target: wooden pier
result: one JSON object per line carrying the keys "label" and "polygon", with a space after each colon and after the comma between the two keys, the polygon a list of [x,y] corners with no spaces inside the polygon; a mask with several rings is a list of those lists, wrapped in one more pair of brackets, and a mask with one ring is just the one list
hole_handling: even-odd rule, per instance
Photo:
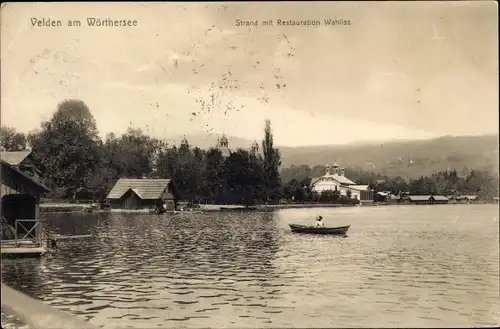
{"label": "wooden pier", "polygon": [[40,257],[45,254],[46,250],[43,246],[24,246],[23,245],[17,246],[11,243],[4,243],[2,240],[1,249],[1,256],[20,257]]}
{"label": "wooden pier", "polygon": [[3,257],[41,257],[46,251],[43,246],[42,237],[42,222],[38,219],[19,219],[15,221],[15,225],[12,232],[13,238],[11,239],[2,239],[0,247],[1,255]]}

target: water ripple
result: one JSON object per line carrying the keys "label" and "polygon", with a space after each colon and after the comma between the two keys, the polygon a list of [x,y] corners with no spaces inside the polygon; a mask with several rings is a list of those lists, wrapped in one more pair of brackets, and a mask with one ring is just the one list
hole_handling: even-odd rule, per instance
{"label": "water ripple", "polygon": [[[376,208],[321,209],[325,221],[341,225],[352,224],[351,230],[346,238],[290,234],[288,223],[304,223],[305,218],[313,218],[318,210],[285,210],[272,213],[253,213],[239,214],[209,213],[186,217],[121,214],[62,214],[48,215],[47,229],[54,233],[91,234],[91,239],[62,241],[55,253],[43,259],[6,260],[2,262],[2,279],[13,286],[58,308],[66,310],[107,328],[128,327],[363,327],[495,326],[499,324],[499,294],[498,225],[490,219],[498,214],[498,206],[461,205],[428,207],[391,207],[387,212]],[[7,317],[2,314],[2,325]]]}

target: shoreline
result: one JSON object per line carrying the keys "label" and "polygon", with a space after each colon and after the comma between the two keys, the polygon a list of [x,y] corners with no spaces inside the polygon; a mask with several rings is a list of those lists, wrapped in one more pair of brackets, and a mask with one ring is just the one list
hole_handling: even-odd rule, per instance
{"label": "shoreline", "polygon": [[[239,205],[224,205],[200,204],[200,209],[194,209],[192,213],[207,212],[268,212],[283,209],[296,209],[319,208],[357,207],[375,207],[400,206],[403,204],[375,204],[372,202],[366,201],[359,205],[327,204],[306,204],[304,203],[296,204],[259,205],[247,207]],[[100,213],[104,212],[117,213],[135,213],[154,214],[154,211],[150,209],[140,209],[136,210],[130,209],[96,209],[92,210],[92,204],[64,204],[40,204],[40,213],[74,213],[79,212]],[[436,204],[406,204],[416,206],[431,205],[435,206],[442,205],[455,205],[478,204],[499,204],[497,203],[486,203],[458,203]],[[171,210],[166,212],[167,214],[190,213],[190,211],[173,211]]]}
{"label": "shoreline", "polygon": [[[267,205],[259,205],[247,207],[239,205],[224,205],[200,204],[199,210],[195,210],[193,211],[212,212],[221,212],[244,211],[272,211],[278,209],[307,208],[322,208],[345,207],[353,207],[357,205],[327,204],[289,204]],[[154,213],[154,211],[149,209],[140,209],[136,210],[128,209],[99,209],[91,210],[92,206],[91,204],[59,204],[40,204],[40,213],[64,213],[87,212],[97,213],[101,212],[124,213]],[[178,213],[182,211],[168,211],[165,213]]]}

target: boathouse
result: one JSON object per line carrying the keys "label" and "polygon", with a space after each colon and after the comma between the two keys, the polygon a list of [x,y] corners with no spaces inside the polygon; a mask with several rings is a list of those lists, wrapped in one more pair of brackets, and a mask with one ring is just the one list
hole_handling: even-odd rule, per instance
{"label": "boathouse", "polygon": [[455,200],[459,203],[477,203],[479,200],[477,195],[463,195],[461,196],[455,196]]}
{"label": "boathouse", "polygon": [[401,202],[403,203],[418,204],[448,204],[449,200],[446,196],[442,195],[408,195],[406,196],[401,198]]}
{"label": "boathouse", "polygon": [[0,208],[2,235],[2,254],[21,249],[26,250],[26,246],[33,247],[40,249],[42,246],[42,226],[38,218],[40,197],[49,192],[50,189],[38,181],[38,171],[32,163],[29,159],[29,151],[22,151],[18,152],[2,152],[0,160]]}
{"label": "boathouse", "polygon": [[373,201],[373,192],[368,185],[359,185],[354,182],[345,176],[345,172],[344,168],[340,168],[336,162],[331,169],[330,165],[326,165],[326,173],[322,177],[312,178],[310,185],[313,191],[320,193],[324,191],[331,191],[338,190],[341,195],[347,195],[349,190],[352,198],[362,201]]}
{"label": "boathouse", "polygon": [[166,204],[167,206],[167,210],[171,210],[175,209],[177,199],[175,195],[175,189],[171,180],[169,179],[130,179],[120,178],[107,196],[111,209],[132,210],[153,210]]}
{"label": "boathouse", "polygon": [[16,167],[24,173],[38,180],[41,175],[41,171],[35,166],[32,155],[32,151],[26,150],[24,151],[1,151],[0,158],[12,166]]}

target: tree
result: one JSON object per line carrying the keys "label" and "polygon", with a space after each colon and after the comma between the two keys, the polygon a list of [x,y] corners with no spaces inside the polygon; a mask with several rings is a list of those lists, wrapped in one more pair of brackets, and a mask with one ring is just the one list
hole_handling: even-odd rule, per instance
{"label": "tree", "polygon": [[203,177],[204,185],[207,191],[207,197],[213,200],[220,200],[224,181],[223,173],[224,159],[221,153],[218,149],[212,148],[206,152],[205,159],[205,164],[203,173]]}
{"label": "tree", "polygon": [[232,152],[225,162],[224,171],[228,190],[226,190],[228,201],[232,203],[242,203],[249,204],[253,203],[254,192],[253,189],[253,179],[250,166],[250,158],[247,151],[240,149],[235,152]]}
{"label": "tree", "polygon": [[21,151],[26,149],[27,143],[27,137],[22,133],[18,133],[15,128],[5,126],[1,126],[0,130],[1,144],[2,149],[6,151]]}
{"label": "tree", "polygon": [[311,178],[312,177],[319,177],[325,175],[326,171],[326,170],[325,166],[321,165],[317,165],[312,168]]}
{"label": "tree", "polygon": [[309,177],[312,177],[312,172],[311,168],[307,165],[300,165],[298,166],[294,165],[290,166],[292,167],[282,169],[280,173],[280,176],[283,183],[287,183],[293,179],[295,179],[299,181]]}
{"label": "tree", "polygon": [[[249,156],[250,176],[252,180],[252,195],[255,203],[265,202],[266,198],[266,178],[267,176],[265,171],[263,159],[261,155],[253,152],[250,152]],[[281,188],[281,186],[278,187]]]}
{"label": "tree", "polygon": [[206,163],[205,158],[205,151],[195,146],[192,151],[191,162],[191,166],[192,172],[194,176],[193,183],[194,194],[196,199],[206,198],[208,195],[208,189],[204,177],[205,167]]}
{"label": "tree", "polygon": [[[176,158],[177,165],[173,178],[178,189],[180,197],[185,200],[193,200],[200,196],[201,178],[202,180],[201,168],[197,168],[197,165],[201,165],[201,163],[196,164],[194,155],[187,140],[185,138],[181,143],[179,148],[176,149],[177,153]],[[198,153],[198,157],[202,157],[202,155]]]}
{"label": "tree", "polygon": [[485,171],[481,171],[471,170],[465,179],[464,185],[464,189],[467,194],[472,194],[477,195],[483,198],[488,197],[498,196],[498,178],[496,179],[489,174],[489,173]]}
{"label": "tree", "polygon": [[301,183],[297,180],[296,179],[292,179],[291,181],[286,184],[285,185],[283,189],[284,195],[285,198],[289,200],[293,199],[296,202],[300,202],[305,201],[306,193],[305,193]]}
{"label": "tree", "polygon": [[328,203],[334,203],[339,201],[341,196],[339,191],[337,190],[325,190],[320,193],[320,197],[319,198],[321,202]]}
{"label": "tree", "polygon": [[69,196],[79,188],[84,187],[94,174],[100,162],[99,148],[101,143],[95,121],[87,105],[82,100],[65,100],[59,104],[56,111],[50,120],[42,123],[40,131],[29,135],[32,146],[35,160],[40,166],[45,175],[46,182],[49,186],[63,189],[65,196]]}
{"label": "tree", "polygon": [[162,146],[160,142],[143,133],[142,129],[136,129],[129,127],[125,133],[119,139],[112,133],[107,135],[104,147],[109,158],[107,165],[114,169],[119,177],[136,178],[140,178],[147,177],[153,170],[153,166],[159,156],[159,147]]}
{"label": "tree", "polygon": [[350,200],[352,196],[352,191],[351,190],[347,190],[346,195]]}
{"label": "tree", "polygon": [[279,173],[279,168],[281,164],[281,158],[279,150],[274,147],[272,130],[271,129],[271,121],[266,119],[264,132],[265,132],[264,140],[262,142],[263,156],[264,163],[264,167],[266,174],[266,190],[267,195],[266,199],[276,200],[279,196],[279,190],[281,183]]}

